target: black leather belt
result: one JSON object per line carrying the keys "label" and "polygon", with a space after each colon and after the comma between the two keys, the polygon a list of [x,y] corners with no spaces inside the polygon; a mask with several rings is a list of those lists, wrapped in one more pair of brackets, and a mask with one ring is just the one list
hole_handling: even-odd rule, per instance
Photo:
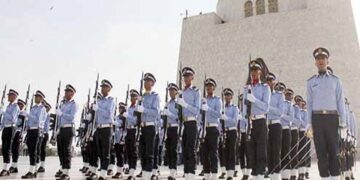
{"label": "black leather belt", "polygon": [[326,115],[326,114],[333,115],[338,115],[338,112],[335,110],[315,110],[317,111],[312,111],[313,114],[317,114]]}

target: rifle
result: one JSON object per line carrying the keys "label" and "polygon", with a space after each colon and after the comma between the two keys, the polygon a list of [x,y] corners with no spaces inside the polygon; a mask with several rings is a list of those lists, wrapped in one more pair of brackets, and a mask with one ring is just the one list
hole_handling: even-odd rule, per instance
{"label": "rifle", "polygon": [[[137,119],[137,127],[136,142],[139,142],[140,138],[141,120],[142,113],[135,111],[135,112]],[[142,98],[143,94],[142,93],[143,87],[143,83],[144,73],[142,72],[140,83],[139,95],[138,106],[141,106],[142,104]]]}
{"label": "rifle", "polygon": [[[167,129],[167,123],[168,119],[166,115],[162,115],[163,123],[163,127],[164,133],[161,144],[165,144],[164,143],[166,139]],[[164,109],[167,110],[168,108],[168,85],[169,83],[167,82],[166,90],[165,99],[165,105]]]}
{"label": "rifle", "polygon": [[[247,133],[247,141],[250,141],[251,139],[251,102],[245,99],[245,105],[247,106],[247,110],[245,118],[246,118],[248,122]],[[249,61],[248,70],[249,68],[248,77],[248,83],[247,81],[248,90],[247,88],[248,92],[246,93],[251,94],[251,85],[252,81],[251,74],[251,64],[250,66],[251,58],[251,54],[249,57]]]}
{"label": "rifle", "polygon": [[[124,136],[127,126],[127,119],[123,116],[119,117],[122,118],[123,122],[122,120],[123,125],[122,123],[123,132],[120,138],[120,142],[122,142],[124,138]],[[130,88],[128,83],[127,92],[126,90],[125,105],[126,106],[124,112],[124,113],[128,110],[126,109],[127,107],[128,101]]]}
{"label": "rifle", "polygon": [[[89,129],[86,137],[86,141],[92,141],[93,139],[93,138],[95,131],[96,115],[97,115],[96,111],[90,111],[93,113],[92,118],[90,121],[91,125],[91,129]],[[98,98],[99,79],[99,74],[98,72],[96,81],[95,85],[94,98],[93,104],[97,104]]]}
{"label": "rifle", "polygon": [[[225,130],[225,119],[220,119],[221,124],[222,128],[222,147],[225,148],[226,133]],[[226,114],[225,113],[225,103],[224,98],[223,87],[222,90],[221,96],[222,102],[222,115]]]}
{"label": "rifle", "polygon": [[[206,111],[205,111],[201,109],[200,112],[201,112],[202,130],[201,136],[200,138],[202,142],[204,141],[206,128]],[[202,103],[203,105],[206,104],[206,86],[205,82],[207,78],[206,77],[206,73],[205,75],[205,79],[203,83],[204,83],[203,86],[203,101]]]}
{"label": "rifle", "polygon": [[[57,137],[58,121],[58,116],[55,116],[55,120],[54,121],[55,125],[53,130],[52,132],[52,136],[50,142],[54,147],[56,145]],[[58,110],[59,106],[60,95],[61,89],[61,81],[59,81],[58,90],[57,88],[57,93],[56,104],[55,109]]]}
{"label": "rifle", "polygon": [[83,131],[78,133],[82,133],[80,135],[80,141],[81,147],[85,147],[86,142],[86,138],[88,134],[89,130],[89,124],[90,124],[86,118],[87,118],[87,114],[91,113],[90,112],[90,101],[91,91],[89,88],[87,99],[87,101],[82,113],[82,118],[81,123],[82,123],[84,127],[83,126]]}
{"label": "rifle", "polygon": [[[240,123],[242,119],[240,119],[238,122],[237,128],[238,134],[238,140],[237,142],[240,147],[241,141],[241,130]],[[238,94],[238,103],[237,103],[239,110],[239,112],[242,112],[242,106],[241,93],[239,89]],[[240,116],[241,114],[239,114],[239,118],[241,118],[241,116]]]}
{"label": "rifle", "polygon": [[[2,96],[1,100],[0,104],[1,102],[1,107],[4,108],[4,101],[6,94],[7,86],[5,83],[5,85]],[[2,114],[0,114],[0,126],[2,123]]]}
{"label": "rifle", "polygon": [[[176,104],[176,107],[178,111],[178,121],[180,122],[179,125],[178,140],[181,140],[182,136],[182,131],[184,119],[183,120],[182,106],[178,104]],[[179,75],[178,80],[178,85],[179,89],[178,94],[179,92],[178,97],[181,98],[182,98],[182,71],[181,73],[182,69],[182,64],[180,64],[179,71],[178,70]]]}
{"label": "rifle", "polygon": [[[27,109],[27,105],[29,97],[30,89],[30,85],[29,83],[28,88],[26,93],[25,106],[24,111],[28,110]],[[26,118],[25,117],[21,117],[23,118],[22,123],[22,128],[20,134],[22,134],[25,130],[25,124]]]}

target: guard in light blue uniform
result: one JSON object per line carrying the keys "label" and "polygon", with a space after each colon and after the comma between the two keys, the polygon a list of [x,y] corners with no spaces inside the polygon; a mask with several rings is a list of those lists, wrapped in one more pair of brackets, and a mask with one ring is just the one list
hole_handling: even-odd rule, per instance
{"label": "guard in light blue uniform", "polygon": [[15,127],[20,111],[20,110],[16,102],[16,100],[18,96],[18,92],[12,89],[10,89],[8,93],[8,97],[9,105],[7,106],[5,111],[1,106],[0,113],[2,116],[1,122],[2,136],[2,145],[3,165],[4,165],[3,169],[0,173],[0,176],[9,176],[10,174],[9,170],[10,166],[10,161],[12,142],[13,144],[13,138],[15,134],[16,126]]}
{"label": "guard in light blue uniform", "polygon": [[49,136],[49,131],[50,115],[49,110],[50,112],[51,106],[48,102],[44,100],[43,103],[44,107],[45,106],[47,114],[46,120],[45,120],[41,136],[40,135],[38,149],[37,151],[38,155],[37,163],[41,162],[40,163],[40,167],[37,170],[38,174],[39,173],[45,172],[45,165],[46,151],[46,147]]}
{"label": "guard in light blue uniform", "polygon": [[170,176],[167,178],[170,180],[175,180],[175,178],[177,167],[177,151],[176,153],[178,142],[178,131],[179,123],[178,114],[178,110],[176,106],[176,98],[179,89],[177,85],[173,83],[170,83],[167,88],[169,92],[170,98],[169,102],[165,105],[164,113],[167,117],[166,144],[166,153],[168,161],[168,166],[170,170]]}
{"label": "guard in light blue uniform", "polygon": [[221,119],[224,120],[225,126],[225,148],[223,151],[224,154],[227,174],[227,180],[232,180],[234,177],[235,165],[236,155],[235,148],[237,137],[237,127],[238,121],[239,111],[238,107],[231,102],[233,97],[234,93],[230,88],[225,88],[222,93],[225,97],[225,99],[223,103],[225,103],[223,112]]}
{"label": "guard in light blue uniform", "polygon": [[136,138],[137,131],[136,128],[137,122],[137,118],[135,115],[135,113],[137,101],[139,97],[139,92],[136,90],[132,89],[131,91],[130,89],[130,100],[131,104],[130,105],[127,109],[126,116],[126,131],[127,131],[125,139],[125,147],[128,159],[129,169],[129,175],[127,179],[131,180],[135,179],[134,173],[136,169],[137,160],[138,156],[137,157]]}
{"label": "guard in light blue uniform", "polygon": [[271,89],[271,94],[270,107],[269,112],[267,117],[268,119],[268,130],[269,128],[268,137],[268,166],[269,176],[271,180],[280,180],[280,172],[281,168],[278,164],[280,163],[281,159],[281,153],[282,133],[281,118],[284,113],[284,95],[280,88],[276,86],[282,86],[276,83],[276,77],[273,73],[269,73],[267,79],[267,83]]}
{"label": "guard in light blue uniform", "polygon": [[346,138],[346,121],[345,102],[341,83],[339,78],[327,71],[327,67],[329,63],[328,59],[330,54],[328,50],[324,48],[317,48],[313,53],[319,74],[312,77],[307,81],[307,89],[308,117],[310,122],[309,127],[312,127],[316,152],[318,159],[318,167],[320,175],[323,179],[333,178],[334,179],[340,179],[340,166],[338,158],[339,152],[339,142],[338,144],[339,134],[337,133],[340,130],[342,138]]}
{"label": "guard in light blue uniform", "polygon": [[[250,76],[248,79],[248,85],[244,88],[243,113],[246,117],[251,119],[251,142],[254,148],[254,152],[252,155],[253,159],[252,168],[252,175],[259,179],[264,179],[267,157],[266,151],[267,145],[267,122],[266,118],[270,108],[270,103],[271,91],[269,86],[265,82],[261,82],[262,80],[262,76],[267,76],[266,72],[263,71],[266,65],[262,63],[264,61],[260,58],[257,59],[250,62],[249,66]],[[263,81],[267,80],[265,78]]]}
{"label": "guard in light blue uniform", "polygon": [[37,154],[36,152],[39,139],[40,132],[43,130],[43,125],[46,120],[47,116],[46,109],[44,105],[42,103],[45,97],[45,95],[40,91],[36,91],[35,96],[35,104],[31,109],[29,114],[26,114],[27,118],[28,118],[27,123],[27,140],[26,142],[28,149],[30,160],[30,168],[28,173],[21,177],[24,179],[35,178],[37,174],[36,170],[37,170],[36,166]]}
{"label": "guard in light blue uniform", "polygon": [[[114,98],[110,96],[110,92],[113,87],[109,80],[102,80],[101,85],[101,90],[102,98],[96,102],[98,103],[92,105],[92,108],[95,112],[95,116],[96,132],[94,137],[97,149],[98,156],[100,157],[100,167],[101,171],[98,180],[102,180],[106,178],[107,174],[107,169],[109,165],[110,161],[110,147],[112,131],[113,124],[116,107]],[[90,178],[96,178],[96,175],[94,175]]]}
{"label": "guard in light blue uniform", "polygon": [[281,119],[282,131],[282,142],[281,157],[282,161],[280,167],[281,165],[281,175],[282,179],[290,179],[291,173],[291,166],[290,162],[291,158],[289,154],[290,154],[291,144],[291,131],[290,126],[291,128],[291,123],[294,121],[295,113],[294,107],[292,103],[293,98],[294,94],[293,90],[289,89],[285,89],[284,93],[285,95],[284,114]]}
{"label": "guard in light blue uniform", "polygon": [[209,78],[205,80],[205,85],[207,93],[206,101],[207,102],[203,104],[201,109],[206,112],[205,115],[205,125],[206,129],[205,130],[206,134],[204,138],[203,146],[204,160],[203,165],[204,167],[205,179],[216,179],[217,174],[218,170],[218,143],[219,133],[218,128],[221,115],[222,107],[222,103],[220,97],[213,95],[216,87],[216,83],[214,79]]}
{"label": "guard in light blue uniform", "polygon": [[139,145],[141,150],[140,154],[141,158],[142,170],[142,175],[145,180],[149,180],[149,179],[154,177],[152,173],[154,158],[154,150],[156,131],[155,126],[157,121],[160,117],[160,98],[158,94],[152,90],[153,87],[156,81],[155,77],[150,73],[146,73],[143,78],[144,78],[144,86],[145,92],[142,98],[142,104],[137,106],[136,109],[137,112],[141,113],[141,133]]}
{"label": "guard in light blue uniform", "polygon": [[188,67],[184,67],[182,70],[182,74],[185,85],[183,92],[179,94],[178,103],[182,108],[182,118],[181,122],[184,122],[184,126],[182,138],[182,147],[184,163],[184,167],[185,179],[191,180],[195,179],[196,159],[196,149],[195,149],[197,133],[197,122],[200,112],[201,98],[199,89],[192,85],[192,82],[194,78],[195,72],[192,68]]}

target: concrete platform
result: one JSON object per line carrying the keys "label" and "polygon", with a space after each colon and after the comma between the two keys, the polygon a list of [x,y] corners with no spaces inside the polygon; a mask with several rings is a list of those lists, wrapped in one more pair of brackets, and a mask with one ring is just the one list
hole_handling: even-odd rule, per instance
{"label": "concrete platform", "polygon": [[[57,157],[48,157],[46,160],[46,168],[45,166],[46,171],[45,173],[41,173],[39,174],[37,179],[43,180],[47,180],[54,179],[54,175],[59,168],[59,161]],[[20,157],[20,159],[18,163],[18,167],[20,172],[7,177],[0,177],[0,179],[21,179],[21,176],[25,174],[29,169],[29,161],[28,157]],[[80,157],[74,157],[72,160],[72,168],[70,171],[70,176],[72,180],[83,180],[86,178],[79,171],[79,170],[82,166],[82,161]],[[318,174],[317,165],[313,163],[311,170],[311,180],[319,180],[321,179]],[[167,167],[162,166],[161,169],[161,175],[158,179],[167,179],[168,174],[169,176],[169,171]],[[360,179],[360,172],[359,168],[360,162],[357,162],[357,168],[355,174],[355,178]],[[176,179],[182,180],[182,171],[183,167],[181,165],[178,169],[178,178]],[[198,180],[202,179],[202,177],[197,177]],[[201,168],[202,167],[198,167],[198,172]],[[239,176],[237,179],[241,179]],[[0,167],[2,167],[2,163],[1,165]],[[138,172],[137,170],[136,175]],[[241,177],[241,172],[240,175]],[[110,179],[112,178],[107,178]]]}

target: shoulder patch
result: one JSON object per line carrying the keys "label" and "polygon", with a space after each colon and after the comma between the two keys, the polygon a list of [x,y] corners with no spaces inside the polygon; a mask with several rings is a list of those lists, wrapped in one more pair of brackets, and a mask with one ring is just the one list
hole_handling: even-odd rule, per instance
{"label": "shoulder patch", "polygon": [[307,80],[308,81],[309,81],[317,76],[318,75],[314,75]]}
{"label": "shoulder patch", "polygon": [[192,89],[196,91],[197,91],[199,90],[200,89],[195,86],[193,86]]}

